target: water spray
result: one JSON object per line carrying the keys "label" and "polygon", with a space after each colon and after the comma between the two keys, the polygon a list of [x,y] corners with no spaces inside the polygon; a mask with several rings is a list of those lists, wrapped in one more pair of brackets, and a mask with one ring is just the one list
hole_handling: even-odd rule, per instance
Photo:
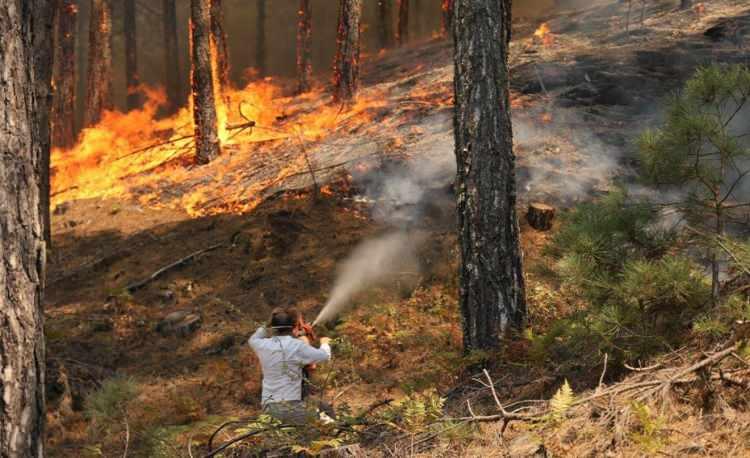
{"label": "water spray", "polygon": [[413,268],[417,264],[415,251],[419,241],[413,236],[401,231],[387,234],[375,239],[362,242],[339,267],[338,274],[328,300],[319,314],[313,322],[312,326],[324,324],[332,320],[343,311],[352,305],[352,300],[355,295],[366,289],[383,283],[396,276],[406,268]]}

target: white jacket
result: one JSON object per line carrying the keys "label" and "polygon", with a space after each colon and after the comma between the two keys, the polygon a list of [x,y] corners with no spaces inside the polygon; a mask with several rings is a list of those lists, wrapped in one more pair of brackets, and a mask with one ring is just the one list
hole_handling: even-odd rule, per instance
{"label": "white jacket", "polygon": [[269,337],[265,328],[261,326],[250,338],[248,342],[259,358],[263,372],[262,395],[262,405],[272,402],[291,401],[301,400],[302,376],[302,368],[306,365],[329,360],[331,356],[331,350],[329,344],[323,344],[317,349],[297,338],[290,336],[279,336]]}

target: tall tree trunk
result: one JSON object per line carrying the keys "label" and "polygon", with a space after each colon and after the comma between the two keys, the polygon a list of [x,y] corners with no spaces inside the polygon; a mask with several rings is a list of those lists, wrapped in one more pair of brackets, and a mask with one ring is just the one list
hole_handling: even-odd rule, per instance
{"label": "tall tree trunk", "polygon": [[196,151],[196,162],[206,164],[220,155],[220,146],[217,131],[217,118],[211,55],[210,0],[191,0],[191,14],[192,44],[191,48],[192,66],[192,93]]}
{"label": "tall tree trunk", "polygon": [[221,94],[230,87],[228,51],[226,34],[223,27],[224,19],[222,4],[222,0],[211,0],[211,29],[212,51],[214,53],[216,66],[215,71],[216,77],[213,81],[218,84]]}
{"label": "tall tree trunk", "polygon": [[399,0],[399,4],[397,30],[396,40],[398,46],[402,46],[404,44],[408,41],[409,27],[409,0]]}
{"label": "tall tree trunk", "polygon": [[127,109],[132,110],[140,107],[141,103],[141,99],[139,91],[140,80],[137,65],[137,35],[136,12],[136,0],[125,0],[124,9],[124,27],[125,49],[125,65],[127,96]]}
{"label": "tall tree trunk", "polygon": [[360,49],[360,23],[362,8],[362,0],[340,0],[340,7],[337,34],[337,47],[334,64],[334,102],[347,102],[353,99],[356,95],[358,81]]}
{"label": "tall tree trunk", "polygon": [[309,91],[311,87],[312,65],[312,28],[312,21],[310,0],[300,0],[300,5],[298,13],[297,43],[296,52],[296,57],[297,75],[298,83],[297,92],[301,94]]}
{"label": "tall tree trunk", "polygon": [[265,76],[267,71],[266,46],[265,40],[266,36],[265,30],[266,20],[266,0],[257,0],[257,13],[256,36],[256,62],[258,72],[261,77]]}
{"label": "tall tree trunk", "polygon": [[457,162],[457,198],[458,224],[461,256],[460,279],[460,305],[462,310],[465,349],[491,348],[499,345],[499,340],[508,329],[521,327],[526,313],[519,234],[516,209],[515,162],[513,148],[508,87],[509,79],[507,65],[510,23],[510,0],[455,0],[453,33],[455,42],[454,63],[455,115],[454,119],[455,151]]}
{"label": "tall tree trunk", "polygon": [[392,45],[393,30],[392,25],[392,14],[391,12],[392,0],[379,0],[378,5],[378,34],[380,49],[386,49]]}
{"label": "tall tree trunk", "polygon": [[108,0],[91,0],[91,17],[89,39],[89,54],[87,88],[87,101],[84,116],[84,127],[91,127],[100,121],[103,111],[112,108],[112,86],[111,21],[111,6]]}
{"label": "tall tree trunk", "polygon": [[13,127],[0,137],[0,271],[0,369],[0,457],[15,458],[43,458],[45,408],[44,381],[45,356],[42,307],[45,260],[45,248],[42,217],[40,213],[40,176],[44,156],[49,157],[50,128],[49,123],[52,23],[54,3],[47,0],[13,0],[0,3],[0,90],[4,106],[0,113],[0,125]]}
{"label": "tall tree trunk", "polygon": [[453,14],[453,10],[454,0],[442,0],[441,5],[442,14],[441,17],[441,34],[444,36],[448,36],[451,34],[452,26]]}
{"label": "tall tree trunk", "polygon": [[177,34],[176,0],[163,0],[163,28],[164,36],[166,89],[167,95],[167,107],[170,114],[176,112],[181,104],[183,91],[181,81],[179,74],[179,60]]}
{"label": "tall tree trunk", "polygon": [[55,47],[55,56],[53,66],[53,84],[54,90],[51,120],[52,124],[52,144],[61,148],[71,148],[75,141],[75,104],[76,82],[75,35],[78,9],[74,0],[56,0],[56,7],[54,33]]}

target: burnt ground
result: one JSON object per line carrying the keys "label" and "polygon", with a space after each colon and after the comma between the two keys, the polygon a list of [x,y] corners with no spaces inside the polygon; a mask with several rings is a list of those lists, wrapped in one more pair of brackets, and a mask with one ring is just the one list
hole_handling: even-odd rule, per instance
{"label": "burnt ground", "polygon": [[[85,397],[112,376],[132,377],[140,391],[129,407],[133,454],[153,457],[152,437],[157,435],[183,454],[187,436],[204,434],[223,419],[253,414],[258,409],[260,373],[244,340],[274,307],[295,304],[310,318],[319,310],[335,277],[337,264],[362,240],[392,229],[393,221],[377,215],[384,192],[370,186],[389,167],[408,167],[409,161],[444,159],[452,147],[450,109],[451,50],[448,42],[431,41],[369,59],[362,74],[365,87],[389,82],[389,93],[419,101],[405,112],[401,98],[386,107],[382,144],[397,145],[395,158],[370,164],[364,173],[336,166],[317,178],[331,182],[318,199],[313,198],[308,177],[302,174],[266,190],[261,204],[248,213],[190,217],[181,209],[113,199],[78,200],[59,204],[53,215],[54,247],[50,256],[46,317],[49,375],[50,456],[78,456],[99,446],[104,456],[122,455],[122,425],[114,425],[107,435],[95,434],[83,412]],[[625,5],[604,1],[582,12],[558,14],[548,18],[554,41],[546,46],[530,35],[538,24],[518,24],[511,59],[521,206],[531,200],[542,200],[563,208],[607,191],[615,181],[633,181],[632,137],[659,117],[660,101],[689,77],[697,66],[712,62],[747,62],[748,55],[743,40],[750,40],[750,8],[744,2],[718,1],[706,5],[706,11],[675,12],[673,2],[650,2],[640,23],[640,9],[634,8],[628,33],[624,28]],[[325,396],[358,406],[432,387],[448,395],[468,363],[461,357],[455,274],[457,263],[449,174],[441,167],[438,180],[422,188],[420,202],[395,203],[420,207],[418,219],[410,221],[410,229],[426,237],[418,255],[422,269],[416,281],[400,281],[374,289],[357,297],[358,308],[329,331],[340,340],[336,362],[318,376],[326,381]],[[566,376],[577,390],[592,386],[599,374],[557,374],[520,363],[503,368],[509,374],[503,395],[508,399],[549,396]],[[530,326],[540,331],[553,318],[567,313],[569,306],[529,273]],[[178,335],[165,333],[158,323],[175,311],[189,312],[200,318],[200,327]],[[125,287],[190,254],[217,244],[221,245],[168,272],[134,292]],[[525,258],[533,263],[549,234],[533,231],[522,221]],[[341,157],[330,145],[320,144],[311,153],[321,168]],[[525,350],[522,342],[501,357],[522,362]]]}

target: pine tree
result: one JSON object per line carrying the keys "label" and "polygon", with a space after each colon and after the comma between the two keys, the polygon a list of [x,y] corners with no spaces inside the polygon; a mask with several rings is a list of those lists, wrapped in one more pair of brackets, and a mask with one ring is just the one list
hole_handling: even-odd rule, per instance
{"label": "pine tree", "polygon": [[[684,192],[684,199],[675,205],[683,212],[691,226],[716,237],[722,237],[733,211],[750,205],[742,199],[740,191],[750,170],[747,160],[750,159],[750,149],[744,139],[750,132],[746,126],[737,126],[738,116],[747,107],[750,96],[750,68],[743,66],[713,66],[702,68],[687,82],[683,91],[672,98],[667,109],[666,119],[661,129],[645,132],[639,141],[640,154],[646,180],[652,184]],[[712,273],[712,296],[715,303],[720,297],[720,257],[718,251],[714,248],[709,250]]]}
{"label": "pine tree", "polygon": [[297,42],[296,47],[297,87],[297,92],[301,94],[309,91],[311,87],[312,69],[312,20],[310,0],[300,0],[300,4],[298,12]]}
{"label": "pine tree", "polygon": [[360,43],[360,21],[362,9],[362,0],[340,0],[337,36],[337,48],[334,63],[334,101],[341,103],[350,101],[355,98],[357,89],[359,73]]}
{"label": "pine tree", "polygon": [[167,105],[169,113],[175,113],[181,104],[183,91],[181,81],[179,74],[179,66],[177,34],[176,0],[163,0],[163,25],[164,39],[165,61],[165,81],[167,96]]}
{"label": "pine tree", "polygon": [[208,163],[220,155],[220,143],[217,131],[217,117],[212,66],[210,38],[211,34],[210,0],[191,0],[191,14],[192,44],[191,48],[192,66],[191,76],[192,82],[192,98],[195,132],[196,158],[197,162],[203,164]]}
{"label": "pine tree", "polygon": [[265,41],[266,35],[265,29],[266,21],[266,0],[257,0],[256,37],[256,64],[258,72],[261,77],[265,76],[267,71],[266,45]]}
{"label": "pine tree", "polygon": [[396,40],[398,46],[402,46],[408,41],[409,29],[409,0],[399,0],[398,5],[399,6],[398,13],[397,31]]}
{"label": "pine tree", "polygon": [[0,457],[44,457],[45,389],[44,379],[45,357],[42,304],[45,264],[44,221],[40,212],[44,161],[49,158],[50,135],[49,128],[49,101],[52,61],[51,32],[55,3],[45,0],[14,0],[0,3],[0,90],[0,97],[4,102],[4,109],[0,111],[0,124],[12,127],[12,133],[0,135],[0,226],[0,277],[4,286],[0,289],[0,392]]}
{"label": "pine tree", "polygon": [[458,230],[461,256],[460,279],[460,303],[463,319],[465,350],[496,347],[504,333],[511,328],[520,328],[524,322],[526,311],[518,224],[516,210],[515,158],[513,148],[508,84],[509,80],[507,65],[510,21],[510,0],[456,0],[454,12],[454,68],[455,108],[454,127],[457,168],[457,194]]}
{"label": "pine tree", "polygon": [[75,139],[76,64],[75,55],[75,34],[78,9],[74,0],[56,0],[56,6],[54,31],[55,53],[53,68],[53,85],[54,89],[51,119],[52,123],[52,144],[58,147],[67,148],[73,146]]}
{"label": "pine tree", "polygon": [[112,108],[112,53],[111,44],[112,22],[110,0],[91,0],[89,40],[89,48],[87,90],[87,101],[84,116],[84,127],[89,127],[98,123],[104,111]]}
{"label": "pine tree", "polygon": [[216,76],[215,81],[218,85],[222,93],[230,87],[228,50],[227,47],[227,39],[223,28],[224,18],[222,4],[222,0],[211,0],[211,35],[212,51],[215,56],[215,63],[216,67],[215,72]]}
{"label": "pine tree", "polygon": [[378,5],[378,29],[379,45],[381,49],[386,49],[392,45],[393,30],[392,23],[392,15],[391,11],[392,5],[392,0],[379,0]]}
{"label": "pine tree", "polygon": [[441,34],[447,37],[452,29],[453,7],[454,0],[442,0],[441,5]]}
{"label": "pine tree", "polygon": [[124,26],[125,48],[125,65],[127,96],[127,109],[132,110],[138,108],[141,104],[141,98],[139,92],[140,80],[138,72],[137,57],[137,33],[136,10],[136,0],[125,0],[124,9]]}

